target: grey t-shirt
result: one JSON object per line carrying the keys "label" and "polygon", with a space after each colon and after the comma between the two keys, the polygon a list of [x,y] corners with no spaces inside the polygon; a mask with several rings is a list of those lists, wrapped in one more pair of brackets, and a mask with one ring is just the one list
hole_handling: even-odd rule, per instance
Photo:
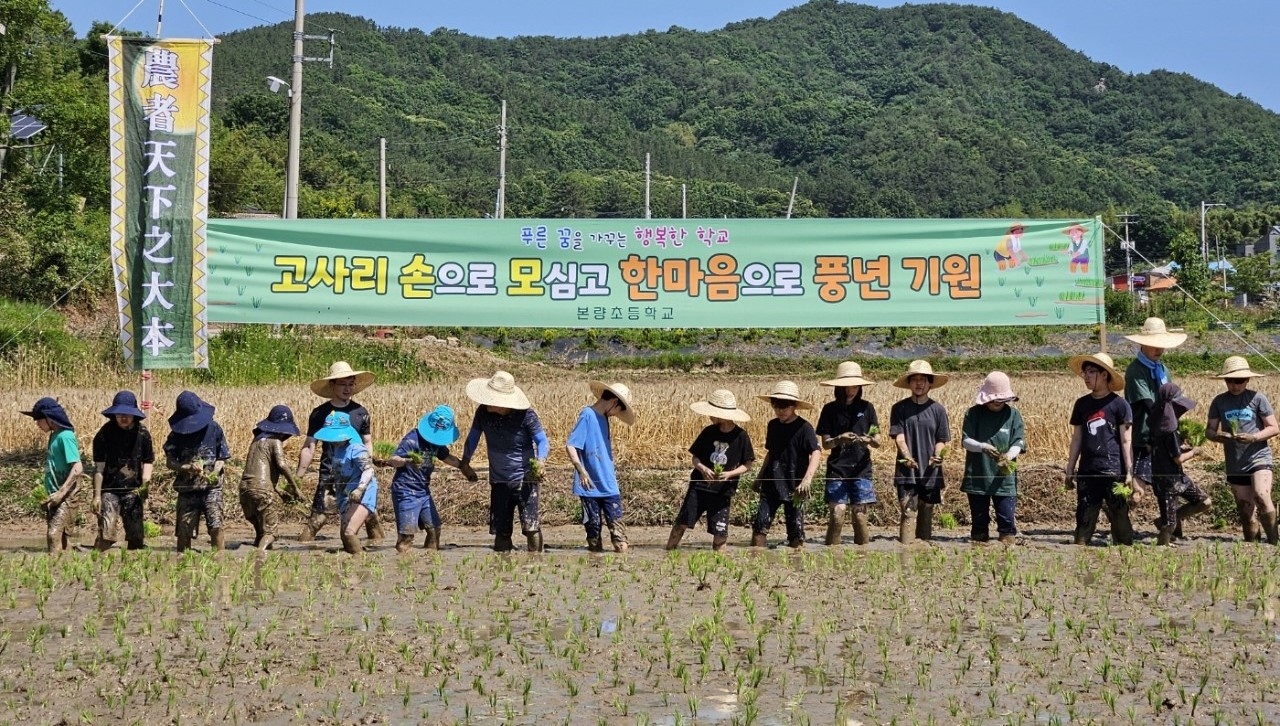
{"label": "grey t-shirt", "polygon": [[920,468],[912,470],[899,463],[895,467],[895,484],[900,487],[916,487],[926,489],[943,489],[942,466],[930,467],[927,462],[933,456],[937,442],[945,443],[950,440],[949,424],[946,409],[932,398],[921,404],[914,403],[910,397],[896,402],[891,408],[889,436],[894,438],[900,433],[904,433],[908,449]]}
{"label": "grey t-shirt", "polygon": [[[1226,433],[1255,433],[1263,429],[1265,418],[1274,414],[1271,404],[1265,395],[1258,391],[1246,390],[1239,396],[1224,392],[1215,397],[1210,404],[1208,419],[1218,419],[1220,431]],[[1268,442],[1260,441],[1252,443],[1227,442],[1224,446],[1226,469],[1227,475],[1244,475],[1256,470],[1268,468],[1272,465],[1273,457]]]}

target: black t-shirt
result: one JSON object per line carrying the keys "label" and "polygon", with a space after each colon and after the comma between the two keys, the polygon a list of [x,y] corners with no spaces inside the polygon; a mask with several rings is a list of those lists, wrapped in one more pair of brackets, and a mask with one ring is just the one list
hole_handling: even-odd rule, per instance
{"label": "black t-shirt", "polygon": [[[822,409],[815,431],[818,436],[835,437],[847,432],[867,436],[871,426],[879,426],[874,406],[868,401],[860,397],[850,404],[838,400],[829,402]],[[831,449],[827,461],[827,479],[870,479],[872,475],[872,465],[869,447],[863,444],[843,443]]]}
{"label": "black t-shirt", "polygon": [[155,457],[150,433],[142,424],[136,423],[128,430],[122,429],[113,421],[109,421],[100,428],[92,442],[93,462],[104,462],[102,491],[107,492],[129,491],[141,486],[141,464],[154,462]]}
{"label": "black t-shirt", "polygon": [[1129,404],[1114,392],[1097,399],[1091,395],[1082,396],[1074,404],[1070,419],[1070,425],[1082,427],[1081,445],[1076,473],[1087,476],[1107,476],[1123,478],[1128,473],[1124,471],[1120,433],[1121,425],[1132,423],[1132,413]]}
{"label": "black t-shirt", "polygon": [[760,472],[762,492],[772,492],[780,498],[789,498],[807,469],[810,455],[821,448],[812,425],[806,420],[798,416],[787,424],[775,418],[768,422],[766,432],[766,447],[770,461],[769,469]]}
{"label": "black t-shirt", "polygon": [[1164,433],[1158,432],[1153,429],[1150,433],[1152,450],[1151,456],[1153,483],[1174,486],[1181,481],[1183,474],[1183,467],[1179,460],[1181,456],[1181,442],[1177,432]]}
{"label": "black t-shirt", "polygon": [[[346,406],[341,408],[335,407],[331,402],[327,401],[313,409],[308,420],[307,436],[314,438],[315,434],[324,427],[326,416],[335,411],[349,414],[352,426],[363,437],[371,435],[371,430],[369,412],[360,404],[351,399]],[[331,445],[326,442],[321,442],[321,457],[319,465],[319,478],[323,483],[328,481],[332,454]]]}
{"label": "black t-shirt", "polygon": [[[754,450],[747,432],[737,425],[728,433],[722,432],[717,424],[711,424],[703,429],[687,451],[713,470],[718,465],[725,471],[730,471],[755,460]],[[691,472],[690,483],[694,489],[728,495],[733,495],[738,488],[739,477],[734,477],[726,481],[706,481],[699,470],[695,469]]]}

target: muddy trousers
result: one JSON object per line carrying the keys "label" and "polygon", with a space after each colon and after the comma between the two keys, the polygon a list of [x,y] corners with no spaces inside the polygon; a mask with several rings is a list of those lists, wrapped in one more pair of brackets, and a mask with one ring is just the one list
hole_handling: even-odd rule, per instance
{"label": "muddy trousers", "polygon": [[1077,482],[1076,527],[1073,540],[1076,545],[1087,545],[1095,534],[1100,515],[1105,513],[1110,524],[1112,541],[1119,545],[1132,545],[1134,536],[1127,496],[1114,495],[1113,490],[1117,483],[1115,477],[1105,476],[1079,476]]}

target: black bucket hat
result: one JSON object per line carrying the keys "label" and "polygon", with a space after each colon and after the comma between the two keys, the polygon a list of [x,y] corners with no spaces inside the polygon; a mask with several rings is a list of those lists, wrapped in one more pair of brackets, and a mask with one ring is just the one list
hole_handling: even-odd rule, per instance
{"label": "black bucket hat", "polygon": [[266,418],[256,424],[255,429],[265,433],[293,436],[300,435],[300,431],[296,424],[293,413],[287,405],[280,404],[273,407]]}
{"label": "black bucket hat", "polygon": [[74,430],[67,414],[58,401],[50,397],[43,397],[36,402],[30,411],[22,411],[21,413],[35,420],[48,420],[59,428],[67,430]]}
{"label": "black bucket hat", "polygon": [[111,406],[101,412],[107,418],[120,414],[131,415],[140,420],[145,419],[147,415],[138,407],[137,398],[131,391],[120,391],[114,397]]}
{"label": "black bucket hat", "polygon": [[171,431],[180,434],[192,434],[206,428],[213,419],[215,408],[202,400],[194,392],[187,390],[179,394],[176,400],[175,411],[168,419]]}

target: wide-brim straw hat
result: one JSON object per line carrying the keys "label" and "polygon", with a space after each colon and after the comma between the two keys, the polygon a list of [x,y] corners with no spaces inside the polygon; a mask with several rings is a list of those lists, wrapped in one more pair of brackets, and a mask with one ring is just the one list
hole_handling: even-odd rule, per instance
{"label": "wide-brim straw hat", "polygon": [[863,386],[875,385],[875,382],[863,377],[861,367],[857,362],[845,361],[838,365],[835,379],[820,382],[822,385],[836,387]]}
{"label": "wide-brim straw hat", "polygon": [[1001,371],[992,371],[984,379],[975,398],[975,405],[983,405],[990,402],[1010,402],[1017,401],[1018,397],[1014,392],[1008,375]]}
{"label": "wide-brim straw hat", "polygon": [[515,383],[513,376],[505,371],[498,371],[488,378],[474,378],[466,385],[466,394],[470,399],[478,404],[518,410],[530,408],[530,403],[526,395]]}
{"label": "wide-brim straw hat", "polygon": [[690,407],[697,414],[742,423],[751,421],[750,415],[738,407],[735,395],[730,391],[723,389],[718,389],[710,393],[706,400],[693,403]]}
{"label": "wide-brim straw hat", "polygon": [[1091,363],[1104,369],[1110,375],[1109,388],[1112,392],[1122,392],[1125,387],[1125,379],[1122,373],[1117,370],[1112,359],[1107,353],[1099,353],[1073,356],[1068,361],[1070,369],[1078,375],[1082,375],[1082,368],[1085,363]]}
{"label": "wide-brim straw hat", "polygon": [[592,393],[598,400],[605,391],[609,391],[624,405],[625,409],[618,417],[628,425],[633,425],[636,417],[631,398],[629,387],[622,383],[616,382],[609,384],[599,381],[592,381],[588,383]]}
{"label": "wide-brim straw hat", "polygon": [[916,375],[926,375],[932,377],[932,382],[931,389],[938,389],[945,385],[949,380],[949,375],[934,372],[930,363],[926,360],[914,360],[909,364],[907,372],[894,381],[893,386],[902,389],[910,389],[908,381],[911,376]]}
{"label": "wide-brim straw hat", "polygon": [[1265,377],[1265,374],[1255,373],[1250,370],[1250,365],[1247,359],[1241,356],[1231,356],[1224,361],[1221,374],[1214,377],[1221,379],[1237,379],[1261,377]]}
{"label": "wide-brim straw hat", "polygon": [[354,370],[346,361],[338,361],[331,365],[327,375],[315,380],[310,384],[310,388],[314,394],[326,398],[331,398],[333,394],[332,381],[353,377],[356,379],[353,395],[362,391],[374,383],[375,375],[371,372]]}
{"label": "wide-brim straw hat", "polygon": [[798,385],[791,381],[784,380],[778,382],[773,386],[768,394],[757,396],[758,399],[768,403],[773,399],[779,399],[794,401],[797,409],[813,409],[812,404],[800,398]]}
{"label": "wide-brim straw hat", "polygon": [[1145,320],[1139,333],[1123,337],[1127,340],[1145,346],[1162,349],[1176,348],[1186,341],[1187,337],[1186,333],[1179,333],[1169,332],[1163,319],[1156,317],[1150,317]]}

